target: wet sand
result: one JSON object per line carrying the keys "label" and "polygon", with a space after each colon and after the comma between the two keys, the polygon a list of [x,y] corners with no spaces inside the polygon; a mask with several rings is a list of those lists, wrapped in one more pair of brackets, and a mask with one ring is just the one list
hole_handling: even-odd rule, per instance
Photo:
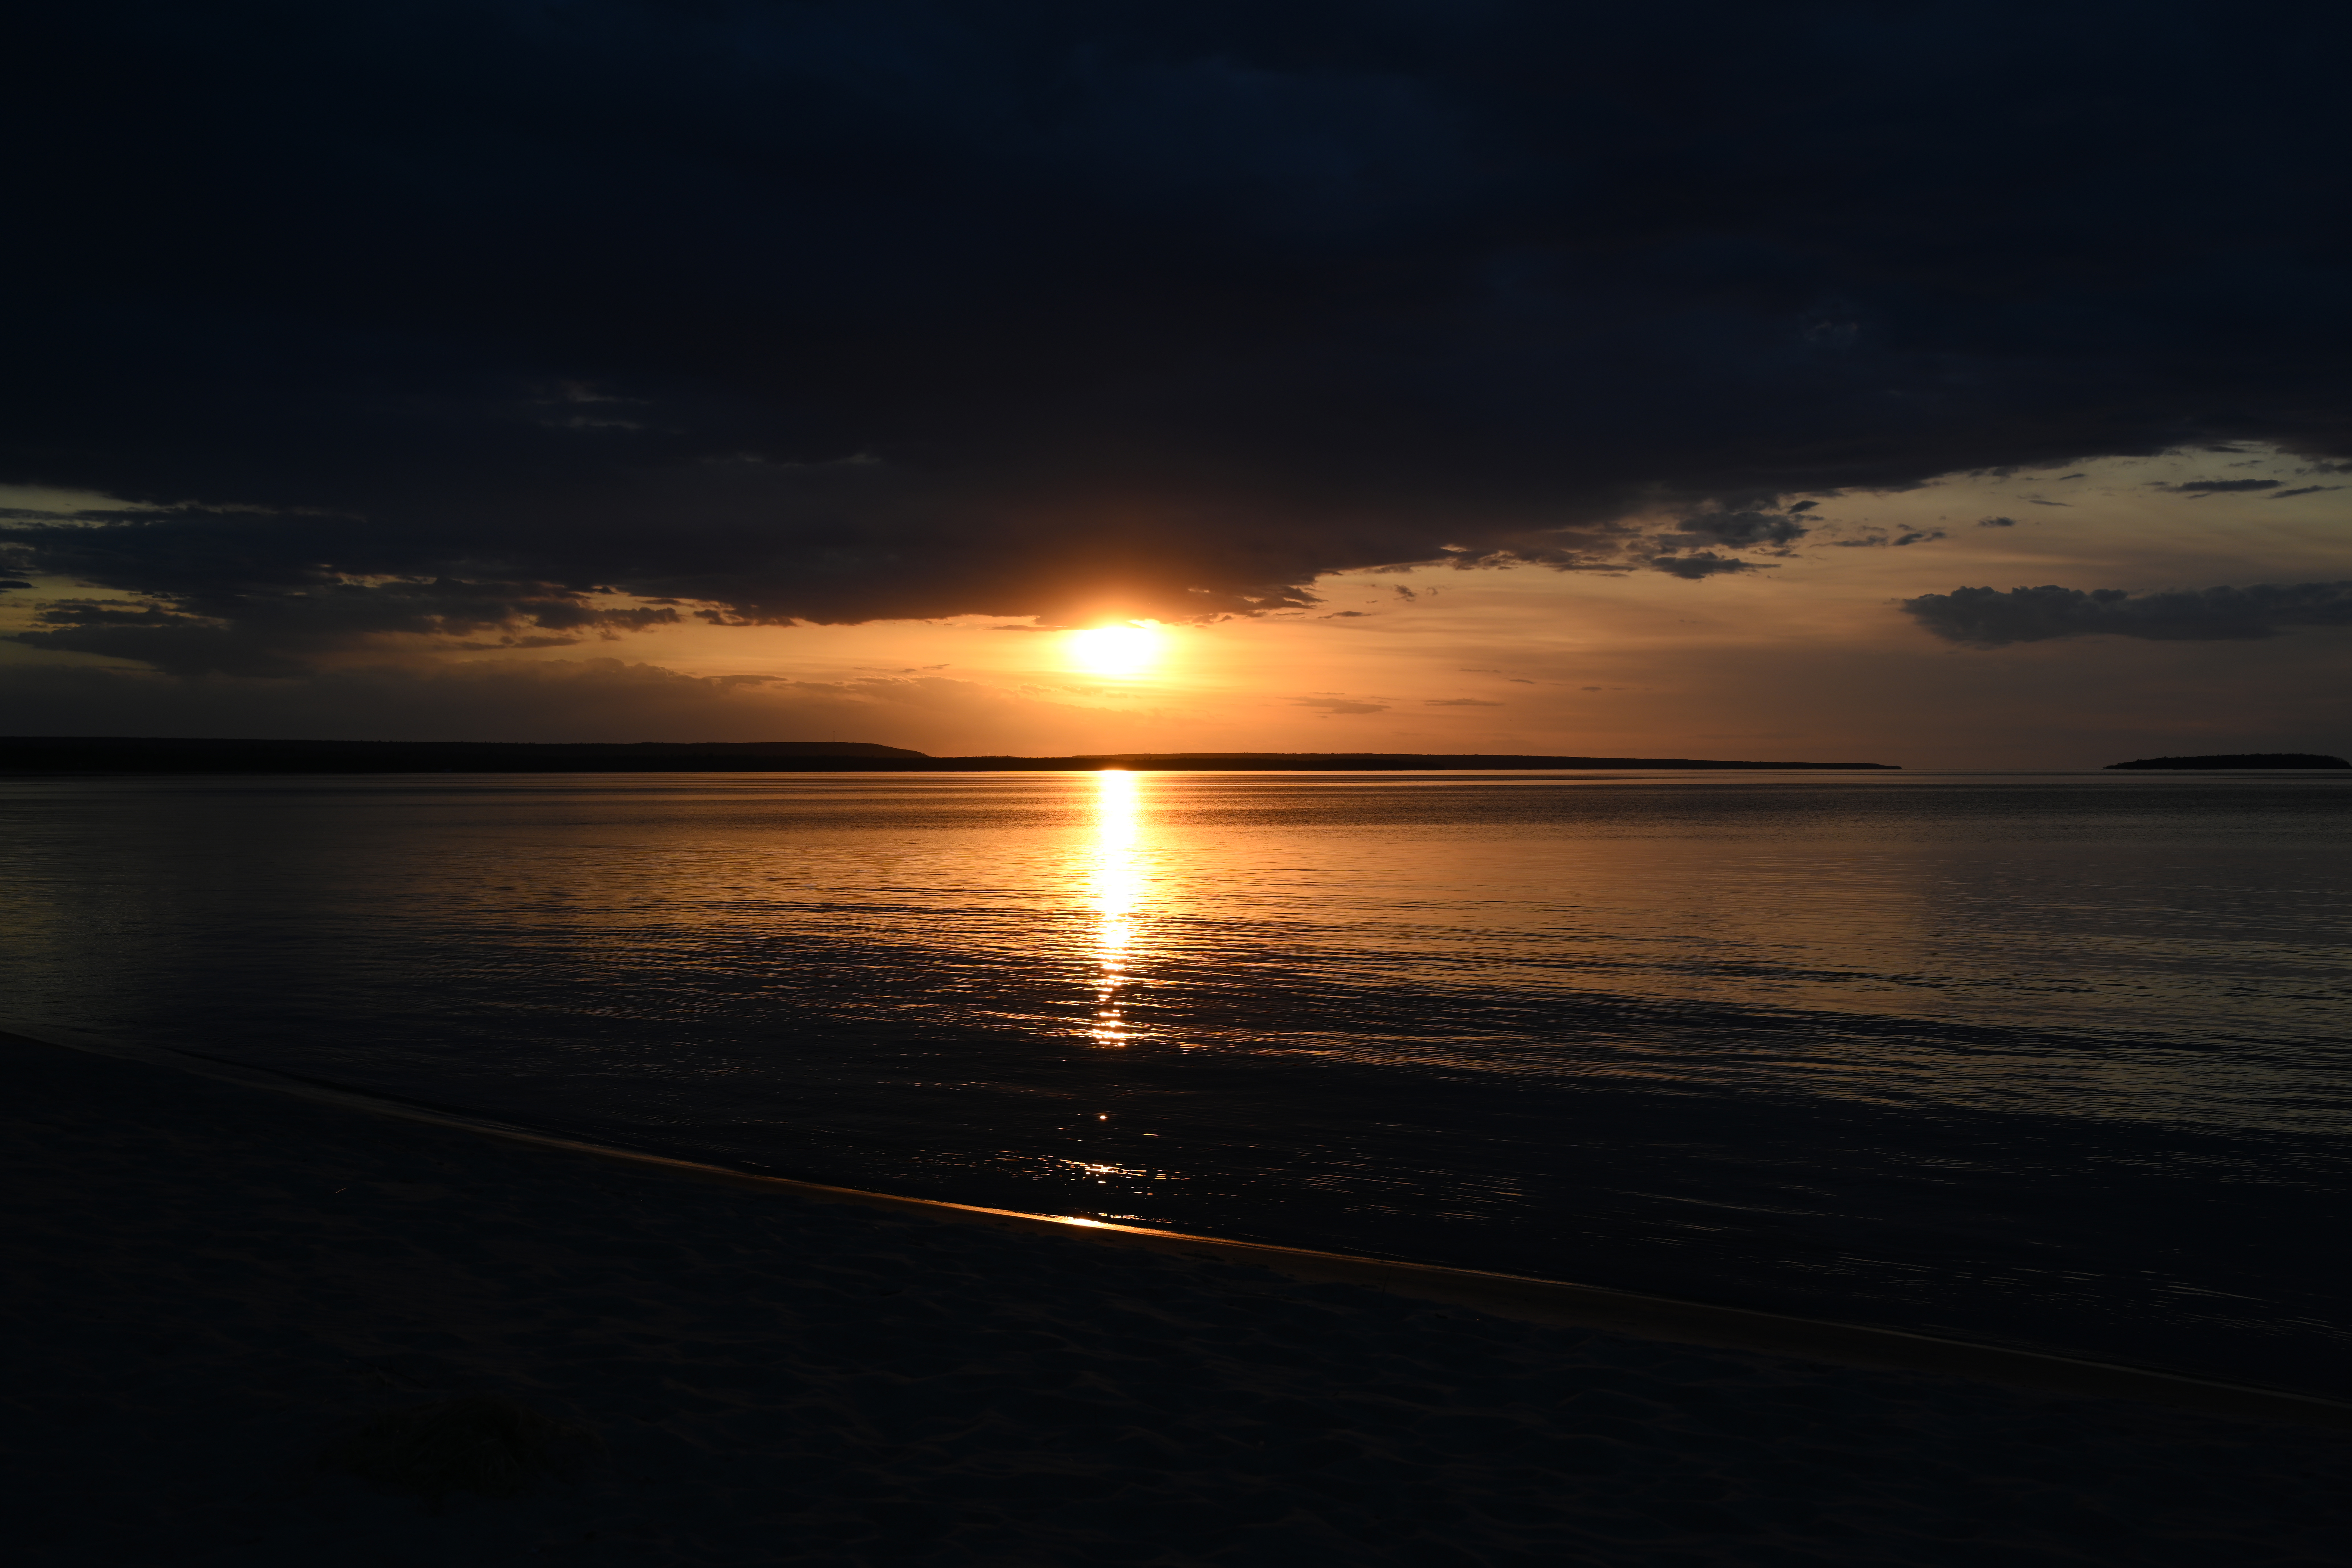
{"label": "wet sand", "polygon": [[[1663,1338],[1491,1312],[1202,1254],[784,1195],[378,1116],[147,1065],[0,1038],[9,1095],[9,1388],[15,1538],[42,1564],[2330,1564],[2352,1533],[2352,1436],[2338,1429]],[[373,1413],[467,1392],[496,1393],[596,1430],[609,1460],[522,1498],[425,1504],[320,1468],[318,1455]]]}

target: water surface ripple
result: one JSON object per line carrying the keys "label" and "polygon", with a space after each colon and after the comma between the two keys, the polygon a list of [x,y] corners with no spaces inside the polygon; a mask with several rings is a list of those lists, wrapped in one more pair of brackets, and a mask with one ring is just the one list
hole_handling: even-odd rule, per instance
{"label": "water surface ripple", "polygon": [[1,987],[14,1019],[251,1062],[666,1152],[886,1191],[1567,1279],[2352,1394],[2340,1314],[2352,854],[2352,792],[2327,775],[1102,774],[764,774],[2,780]]}

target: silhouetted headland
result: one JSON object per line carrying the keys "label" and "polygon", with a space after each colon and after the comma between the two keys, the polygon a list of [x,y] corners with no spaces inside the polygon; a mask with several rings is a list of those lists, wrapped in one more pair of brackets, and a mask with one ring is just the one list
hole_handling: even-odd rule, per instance
{"label": "silhouetted headland", "polygon": [[1652,770],[1895,770],[1895,764],[1469,753],[1290,752],[1136,752],[1045,757],[1000,755],[942,757],[874,743],[842,742],[664,742],[611,743],[380,742],[182,738],[16,737],[0,739],[0,772],[145,773],[433,773],[971,771],[1060,772],[1124,768],[1159,770],[1369,771],[1647,769]]}
{"label": "silhouetted headland", "polygon": [[2336,756],[2309,753],[2241,753],[2144,759],[2110,764],[2103,771],[2137,770],[2301,769],[2352,769],[2352,762]]}

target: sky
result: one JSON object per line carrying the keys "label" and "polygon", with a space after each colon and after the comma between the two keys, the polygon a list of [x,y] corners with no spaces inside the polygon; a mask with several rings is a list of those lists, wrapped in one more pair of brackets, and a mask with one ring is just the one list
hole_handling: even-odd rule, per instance
{"label": "sky", "polygon": [[0,400],[0,732],[540,740],[860,740],[948,754],[1138,750],[1471,751],[1893,762],[1914,767],[2082,767],[2155,753],[2352,748],[2352,322],[2338,65],[2352,22],[2307,5],[1329,4],[96,4],[35,17],[16,101],[20,148]]}

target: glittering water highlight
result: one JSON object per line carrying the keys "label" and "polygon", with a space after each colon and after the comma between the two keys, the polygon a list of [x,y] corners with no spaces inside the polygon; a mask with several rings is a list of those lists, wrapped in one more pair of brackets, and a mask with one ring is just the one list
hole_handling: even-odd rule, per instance
{"label": "glittering water highlight", "polygon": [[2342,1043],[2352,917],[2352,794],[2324,776],[1285,774],[1090,773],[0,780],[12,874],[0,886],[5,1012],[19,1023],[194,1049],[630,1144],[893,1192],[1549,1276],[2347,1392],[2336,1248],[2352,1084]]}

